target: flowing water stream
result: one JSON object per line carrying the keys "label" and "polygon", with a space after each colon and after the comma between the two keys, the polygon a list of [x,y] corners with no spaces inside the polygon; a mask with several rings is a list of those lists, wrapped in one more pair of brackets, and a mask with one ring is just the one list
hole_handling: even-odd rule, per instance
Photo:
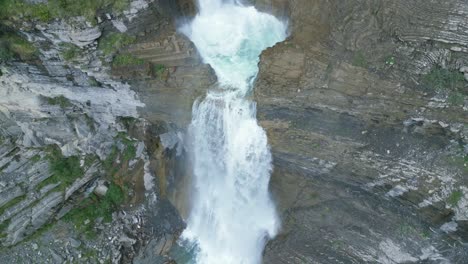
{"label": "flowing water stream", "polygon": [[279,220],[273,203],[268,192],[268,185],[272,168],[270,152],[265,132],[256,122],[256,104],[248,98],[258,71],[259,54],[265,49],[286,38],[286,25],[273,16],[239,4],[232,0],[199,0],[199,14],[188,24],[181,29],[195,44],[204,61],[212,66],[218,78],[218,87],[210,89],[205,98],[194,104],[191,123],[189,129],[189,147],[192,159],[193,177],[193,190],[190,212],[187,221],[187,227],[182,236],[186,243],[194,245],[195,251],[194,262],[202,264],[260,263],[263,249],[268,240],[276,235],[279,225]]}

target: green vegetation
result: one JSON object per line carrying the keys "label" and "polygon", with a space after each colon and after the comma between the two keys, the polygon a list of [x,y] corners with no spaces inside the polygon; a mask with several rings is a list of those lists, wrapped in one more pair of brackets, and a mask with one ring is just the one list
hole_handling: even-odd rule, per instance
{"label": "green vegetation", "polygon": [[110,153],[107,157],[102,163],[102,164],[104,168],[107,172],[111,171],[114,167],[113,165],[119,154],[118,149],[115,145],[113,145]]}
{"label": "green vegetation", "polygon": [[0,31],[0,61],[6,61],[10,60],[14,58],[18,58],[22,60],[32,60],[36,58],[38,53],[36,48],[29,42],[23,38],[17,35],[12,33],[4,32]]}
{"label": "green vegetation", "polygon": [[2,0],[0,3],[0,20],[9,20],[14,17],[24,17],[30,19],[46,22],[56,18],[66,18],[80,16],[84,16],[89,22],[96,22],[95,18],[98,11],[104,9],[108,10],[110,9],[119,14],[129,6],[129,0],[49,0],[45,3],[29,3],[24,0]]}
{"label": "green vegetation", "polygon": [[415,227],[411,225],[408,223],[403,223],[399,225],[396,231],[397,231],[399,235],[406,237],[413,236],[418,236],[423,239],[426,239],[430,237],[431,235],[430,231],[421,227]]}
{"label": "green vegetation", "polygon": [[449,165],[450,165],[460,169],[462,171],[466,173],[468,173],[468,155],[464,154],[462,154],[458,155],[450,156],[446,157],[446,160]]}
{"label": "green vegetation", "polygon": [[[136,152],[135,141],[128,138],[126,134],[121,132],[115,138],[115,140],[120,142],[124,146],[119,150],[116,144],[113,146],[110,153],[104,161],[102,161],[102,165],[106,173],[107,178],[123,190],[127,189],[125,177],[128,171],[128,162],[136,157]],[[119,163],[115,162],[120,159]]]}
{"label": "green vegetation", "polygon": [[71,106],[69,99],[68,99],[62,95],[59,95],[61,96],[51,98],[47,98],[47,100],[48,104],[53,105],[58,105],[62,108],[65,108]]}
{"label": "green vegetation", "polygon": [[94,119],[87,114],[85,112],[84,116],[86,121],[86,123],[91,130],[91,131],[95,132],[96,129]]}
{"label": "green vegetation", "polygon": [[463,88],[465,80],[463,74],[455,70],[444,69],[440,67],[436,66],[437,67],[432,68],[430,72],[422,77],[422,82],[426,89],[433,91],[443,91],[447,90],[456,91]]}
{"label": "green vegetation", "polygon": [[136,156],[136,149],[134,145],[135,145],[135,141],[127,138],[126,134],[121,132],[121,133],[118,134],[117,138],[120,139],[120,140],[125,147],[122,153],[122,154],[124,161],[128,161],[134,159]]}
{"label": "green vegetation", "polygon": [[385,64],[389,66],[393,66],[396,62],[395,57],[393,56],[388,56],[385,60]]}
{"label": "green vegetation", "polygon": [[465,98],[464,100],[464,95],[461,93],[456,91],[454,92],[450,92],[447,99],[448,103],[454,106],[461,105],[463,105]]}
{"label": "green vegetation", "polygon": [[127,34],[121,33],[111,33],[99,39],[98,47],[101,51],[102,50],[105,55],[109,55],[114,53],[120,49],[130,44],[134,43],[136,38]]}
{"label": "green vegetation", "polygon": [[80,48],[77,46],[69,43],[65,43],[61,45],[63,49],[62,52],[63,58],[68,61],[70,61],[77,57],[80,51]]}
{"label": "green vegetation", "polygon": [[116,67],[131,66],[136,66],[145,64],[145,61],[142,59],[140,59],[128,54],[122,54],[115,56],[112,62],[112,66]]}
{"label": "green vegetation", "polygon": [[126,162],[127,161],[134,159],[136,155],[136,149],[134,145],[132,144],[128,144],[130,145],[127,145],[123,153],[123,158]]}
{"label": "green vegetation", "polygon": [[35,19],[46,22],[52,19],[53,15],[50,9],[47,4],[43,3],[34,4],[25,2],[24,0],[4,0],[0,2],[0,20],[5,20],[10,19],[13,17],[24,17],[30,19]]}
{"label": "green vegetation", "polygon": [[27,241],[35,240],[42,236],[44,233],[48,231],[54,226],[55,222],[54,220],[50,219],[47,221],[50,221],[42,226],[37,230],[30,236],[23,241],[23,243]]}
{"label": "green vegetation", "polygon": [[0,215],[2,215],[5,211],[7,209],[17,204],[25,198],[26,198],[26,195],[21,195],[11,200],[5,204],[1,207],[0,208]]}
{"label": "green vegetation", "polygon": [[451,205],[452,206],[456,206],[463,196],[463,192],[459,190],[455,191],[453,191],[449,197],[447,199],[447,203]]}
{"label": "green vegetation", "polygon": [[49,165],[52,176],[40,183],[37,187],[38,190],[47,185],[60,182],[61,189],[64,189],[72,183],[78,178],[82,176],[84,172],[80,165],[80,160],[78,156],[64,157],[60,149],[56,146],[50,146],[47,150],[47,158],[49,162]]}
{"label": "green vegetation", "polygon": [[163,78],[164,75],[166,71],[166,67],[164,65],[160,64],[155,64],[154,66],[153,64],[152,71],[153,75],[159,78]]}
{"label": "green vegetation", "polygon": [[125,201],[125,196],[121,187],[113,183],[111,183],[105,196],[103,197],[99,197],[93,194],[89,198],[85,199],[74,209],[64,216],[64,220],[72,223],[89,238],[93,238],[95,234],[92,228],[96,219],[102,217],[104,222],[110,222],[112,219],[112,213]]}
{"label": "green vegetation", "polygon": [[95,163],[95,162],[99,160],[99,157],[98,156],[94,154],[95,155],[86,155],[84,159],[84,167],[87,168],[91,167],[91,165]]}
{"label": "green vegetation", "polygon": [[361,51],[357,51],[354,55],[352,61],[352,65],[359,67],[366,68],[368,67],[368,62],[364,55]]}
{"label": "green vegetation", "polygon": [[[90,76],[88,79],[88,84],[91,86],[97,87],[101,87],[102,85],[101,83],[97,81],[95,77]],[[87,103],[89,107],[91,103],[91,102],[89,100]]]}
{"label": "green vegetation", "polygon": [[0,238],[4,237],[7,235],[4,232],[6,228],[10,225],[11,221],[11,219],[10,219],[3,221],[3,223],[0,223]]}
{"label": "green vegetation", "polygon": [[119,118],[118,116],[118,121],[122,123],[127,130],[129,130],[131,126],[135,123],[137,119],[133,117],[121,116]]}
{"label": "green vegetation", "polygon": [[98,251],[92,248],[85,248],[81,251],[83,252],[82,256],[84,260],[98,260]]}
{"label": "green vegetation", "polygon": [[41,158],[42,157],[38,154],[37,154],[31,158],[30,161],[33,163],[37,163]]}
{"label": "green vegetation", "polygon": [[[93,228],[95,223],[96,219],[102,217],[104,222],[110,222],[112,219],[112,213],[119,208],[121,204],[127,200],[126,193],[127,187],[125,180],[126,173],[120,173],[128,171],[128,161],[136,157],[136,152],[135,141],[128,138],[125,133],[119,133],[115,138],[116,142],[120,142],[123,146],[120,151],[117,146],[121,144],[114,145],[106,159],[101,162],[102,166],[106,172],[106,178],[110,183],[106,195],[102,197],[92,194],[87,198],[82,200],[77,207],[64,216],[64,220],[73,223],[83,234],[89,238],[93,238],[96,234]],[[96,161],[98,157],[94,155],[90,155],[85,158],[85,167],[90,165]],[[121,162],[117,163],[118,158]]]}

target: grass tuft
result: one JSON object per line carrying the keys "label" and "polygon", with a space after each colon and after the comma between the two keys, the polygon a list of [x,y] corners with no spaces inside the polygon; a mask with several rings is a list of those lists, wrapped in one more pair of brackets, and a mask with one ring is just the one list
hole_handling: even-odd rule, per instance
{"label": "grass tuft", "polygon": [[458,190],[457,191],[453,191],[449,197],[448,196],[447,203],[450,204],[452,206],[456,206],[463,196],[463,195],[462,191]]}
{"label": "grass tuft", "polygon": [[366,68],[368,67],[368,62],[364,55],[361,51],[359,51],[355,53],[352,60],[352,65],[359,67]]}
{"label": "grass tuft", "polygon": [[0,215],[2,215],[5,211],[6,210],[11,207],[17,204],[26,198],[26,195],[21,195],[11,200],[5,204],[1,207],[0,208]]}
{"label": "grass tuft", "polygon": [[101,51],[102,50],[105,55],[109,55],[114,53],[120,49],[135,42],[136,38],[127,34],[121,33],[110,33],[99,40],[98,47]]}
{"label": "grass tuft", "polygon": [[69,99],[68,99],[62,95],[59,95],[61,96],[51,98],[47,98],[47,100],[48,104],[53,105],[58,105],[62,108],[65,108],[71,106]]}
{"label": "grass tuft", "polygon": [[63,58],[68,61],[70,61],[74,59],[79,55],[80,49],[79,47],[70,43],[66,43],[62,44],[63,49],[62,52]]}
{"label": "grass tuft", "polygon": [[445,69],[437,66],[432,68],[430,72],[422,77],[422,83],[425,87],[427,89],[431,91],[444,91],[448,90],[452,91],[456,91],[463,88],[464,84],[464,78],[463,74],[457,71],[453,70]]}
{"label": "grass tuft", "polygon": [[13,18],[25,18],[38,21],[47,22],[55,18],[66,18],[80,16],[84,16],[89,21],[95,23],[97,14],[100,10],[111,10],[116,13],[121,13],[129,6],[130,0],[49,0],[45,3],[31,3],[24,0],[2,0],[0,3],[0,20],[10,20]]}
{"label": "grass tuft", "polygon": [[0,61],[7,61],[16,58],[25,61],[37,59],[38,51],[30,42],[16,34],[5,32],[0,32]]}
{"label": "grass tuft", "polygon": [[82,176],[84,172],[80,165],[80,160],[78,156],[64,157],[60,149],[56,146],[50,146],[47,150],[47,154],[46,158],[48,159],[50,171],[52,175],[47,179],[41,182],[36,188],[40,189],[50,184],[61,182],[60,187],[64,189],[71,184],[78,178]]}
{"label": "grass tuft", "polygon": [[[118,185],[111,183],[105,196],[103,197],[99,197],[93,194],[88,198],[83,200],[77,207],[64,216],[64,220],[68,222],[72,222],[76,227],[79,230],[89,238],[93,238],[95,234],[93,227],[95,224],[96,219],[102,217],[104,222],[112,222],[112,213],[119,208],[120,205],[124,202],[125,198],[124,192]],[[85,224],[88,219],[89,223]]]}
{"label": "grass tuft", "polygon": [[140,59],[128,54],[122,54],[115,56],[112,62],[112,66],[117,67],[128,67],[137,66],[145,64],[145,61],[142,59]]}

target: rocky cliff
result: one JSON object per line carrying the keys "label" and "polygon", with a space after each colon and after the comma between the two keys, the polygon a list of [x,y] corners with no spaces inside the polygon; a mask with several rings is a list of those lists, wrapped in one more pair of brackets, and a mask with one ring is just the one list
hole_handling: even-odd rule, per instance
{"label": "rocky cliff", "polygon": [[468,4],[464,1],[357,1],[262,0],[254,2],[258,7],[289,19],[290,38],[263,53],[255,89],[255,99],[258,103],[258,118],[267,130],[274,157],[274,171],[271,186],[283,219],[283,233],[270,243],[265,252],[264,263],[465,263],[467,258],[468,180],[468,83],[467,24]]}
{"label": "rocky cliff", "polygon": [[64,5],[59,1],[6,1],[1,4],[0,21],[0,213],[0,257],[6,263],[128,263],[167,262],[167,253],[184,225],[175,209],[167,200],[167,190],[173,185],[171,161],[180,153],[180,130],[184,128],[190,118],[190,110],[194,99],[215,80],[209,66],[202,64],[191,43],[175,31],[178,20],[195,13],[192,1],[138,1],[81,1]]}
{"label": "rocky cliff", "polygon": [[[430,1],[316,0],[251,0],[256,7],[289,21],[290,37],[262,54],[255,92],[260,123],[267,131],[274,158],[274,170],[270,186],[282,220],[282,233],[269,243],[264,253],[264,263],[464,263],[468,257],[468,137],[468,4],[461,0]],[[168,255],[183,225],[180,215],[186,214],[184,155],[183,134],[191,115],[192,102],[216,81],[212,70],[201,62],[193,45],[176,31],[176,26],[195,13],[195,4],[191,0],[70,1],[64,6],[55,0],[16,1],[5,0],[0,12],[0,247],[0,258],[7,263],[131,263],[169,263]]]}

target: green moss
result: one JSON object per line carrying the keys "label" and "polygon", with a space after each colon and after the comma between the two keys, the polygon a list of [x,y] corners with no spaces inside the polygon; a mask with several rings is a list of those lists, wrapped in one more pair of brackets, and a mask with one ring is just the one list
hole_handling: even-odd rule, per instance
{"label": "green moss", "polygon": [[119,205],[124,202],[125,198],[124,194],[121,188],[115,184],[111,183],[109,187],[104,200],[106,200],[114,205]]}
{"label": "green moss", "polygon": [[66,157],[63,156],[60,149],[56,146],[50,146],[47,151],[48,153],[46,158],[48,159],[50,171],[52,175],[47,179],[41,182],[36,188],[40,189],[50,184],[61,182],[60,183],[61,188],[64,189],[71,184],[78,178],[82,176],[84,172],[80,165],[80,160],[78,156],[74,156]]}
{"label": "green moss", "polygon": [[464,95],[462,93],[458,92],[450,92],[449,96],[448,94],[448,100],[447,98],[448,103],[454,106],[464,105]]}
{"label": "green moss", "polygon": [[123,153],[123,157],[125,161],[128,161],[134,159],[136,156],[136,149],[134,145],[127,145]]}
{"label": "green moss", "polygon": [[24,241],[23,242],[23,243],[29,241],[37,239],[41,237],[44,233],[48,231],[54,226],[55,223],[56,222],[50,219],[49,218],[49,222],[43,225]]}
{"label": "green moss", "polygon": [[51,172],[58,177],[67,184],[71,184],[78,178],[83,175],[83,171],[80,166],[80,162],[79,157],[75,156],[65,157],[62,156],[61,151],[56,147],[48,157],[50,164]]}
{"label": "green moss", "polygon": [[352,65],[359,67],[366,68],[368,67],[368,63],[367,60],[364,55],[361,51],[359,51],[355,53],[352,60]]}
{"label": "green moss", "polygon": [[127,34],[121,33],[110,33],[104,37],[99,40],[98,48],[103,51],[104,55],[109,55],[114,53],[120,49],[130,44],[134,43],[136,38]]}
{"label": "green moss", "polygon": [[70,61],[77,57],[79,55],[80,49],[78,46],[68,43],[65,43],[61,45],[63,49],[62,52],[63,58],[68,61]]}
{"label": "green moss", "polygon": [[11,200],[5,204],[1,207],[0,208],[0,215],[2,215],[5,211],[6,210],[11,207],[17,204],[26,198],[26,195],[21,195]]}
{"label": "green moss", "polygon": [[125,133],[120,132],[117,137],[117,139],[119,139],[125,147],[122,154],[123,154],[123,157],[124,161],[128,161],[133,159],[136,157],[136,153],[135,142],[134,140],[129,139]]}
{"label": "green moss", "polygon": [[16,58],[27,61],[28,60],[33,60],[37,58],[38,51],[32,44],[22,37],[12,33],[4,32],[0,32],[0,61],[7,61]]}
{"label": "green moss", "polygon": [[429,230],[425,230],[421,232],[420,233],[420,237],[424,239],[429,239],[431,236],[431,232]]}
{"label": "green moss", "polygon": [[34,156],[29,160],[33,163],[37,163],[41,158],[41,156],[37,154],[37,155]]}
{"label": "green moss", "polygon": [[[127,165],[129,161],[134,159],[136,156],[136,149],[135,145],[136,141],[132,140],[127,137],[125,133],[121,132],[115,138],[115,140],[123,145],[123,148],[119,150],[116,144],[112,148],[109,154],[106,159],[102,161],[102,166],[104,169],[109,180],[114,180],[119,186],[123,186],[125,181],[122,177],[122,175],[119,175],[118,172],[123,169],[127,169],[126,165]],[[120,160],[120,163],[116,163],[116,160]]]}
{"label": "green moss", "polygon": [[463,196],[463,195],[462,191],[458,190],[457,191],[453,191],[449,197],[447,199],[447,203],[451,205],[452,206],[456,206]]}
{"label": "green moss", "polygon": [[[88,84],[91,86],[97,87],[101,87],[102,85],[101,83],[97,81],[95,77],[90,76],[88,79]],[[90,105],[90,101],[89,100],[89,104],[88,106]],[[88,102],[87,103],[88,105]]]}
{"label": "green moss", "polygon": [[45,22],[50,21],[54,16],[49,7],[48,4],[42,3],[34,4],[28,3],[22,0],[4,0],[0,2],[0,20],[10,19],[14,17],[23,17],[29,19],[39,20]]}
{"label": "green moss", "polygon": [[90,248],[86,248],[81,252],[83,252],[82,256],[86,261],[86,259],[91,260],[98,260],[98,251],[94,249]]}
{"label": "green moss", "polygon": [[13,58],[13,54],[11,50],[10,50],[8,46],[3,43],[0,42],[0,62],[3,61],[8,61]]}
{"label": "green moss", "polygon": [[136,66],[145,64],[145,62],[143,59],[137,58],[131,55],[127,54],[120,54],[113,58],[112,65],[115,67],[132,66]]}
{"label": "green moss", "polygon": [[101,10],[111,10],[119,14],[129,6],[129,0],[49,0],[45,3],[29,3],[24,0],[2,0],[0,3],[0,20],[9,20],[15,17],[21,17],[46,22],[56,18],[66,18],[78,16],[84,16],[89,22],[96,22],[95,18],[98,11]]}
{"label": "green moss", "polygon": [[96,155],[86,155],[84,159],[84,167],[87,168],[88,168],[97,161],[99,160],[99,157]]}
{"label": "green moss", "polygon": [[5,236],[5,229],[10,225],[11,221],[11,219],[8,219],[6,220],[1,223],[0,224],[0,238]]}
{"label": "green moss", "polygon": [[96,130],[94,119],[85,113],[84,118],[85,116],[86,123],[91,130],[91,131],[95,132]]}
{"label": "green moss", "polygon": [[47,100],[48,104],[53,105],[58,105],[62,108],[65,108],[71,106],[69,99],[68,99],[62,95],[60,96],[51,98],[47,98]]}
{"label": "green moss", "polygon": [[385,64],[389,66],[393,66],[396,62],[395,57],[393,56],[388,56],[387,58],[386,56],[385,63]]}
{"label": "green moss", "polygon": [[456,91],[463,88],[464,84],[464,78],[463,74],[458,71],[454,70],[444,69],[438,66],[432,68],[430,72],[422,77],[422,83],[427,90],[436,91],[446,91],[444,90]]}
{"label": "green moss", "polygon": [[106,171],[110,171],[113,167],[114,163],[117,158],[119,153],[118,148],[114,145],[112,148],[110,153],[102,163],[103,166]]}
{"label": "green moss", "polygon": [[[105,196],[101,198],[93,194],[88,198],[84,200],[74,209],[64,216],[63,220],[73,223],[76,227],[79,230],[89,238],[93,238],[95,234],[93,230],[94,223],[97,218],[102,217],[105,222],[110,222],[112,219],[112,213],[119,208],[122,203],[124,202],[125,198],[123,191],[118,185],[111,183]],[[91,223],[86,224],[87,219]]]}
{"label": "green moss", "polygon": [[166,67],[164,65],[160,64],[155,64],[157,65],[153,65],[152,70],[153,75],[159,78],[161,78],[163,77],[165,72],[166,72]]}

